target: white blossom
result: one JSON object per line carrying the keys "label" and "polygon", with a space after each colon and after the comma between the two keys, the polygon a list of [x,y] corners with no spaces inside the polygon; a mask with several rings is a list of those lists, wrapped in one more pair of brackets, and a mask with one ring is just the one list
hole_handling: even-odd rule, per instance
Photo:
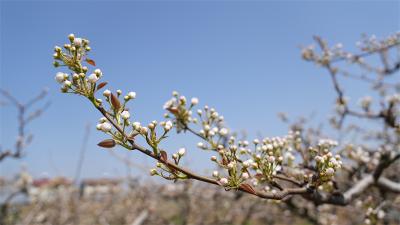
{"label": "white blossom", "polygon": [[110,97],[111,95],[111,91],[107,89],[103,92],[103,95],[106,97]]}
{"label": "white blossom", "polygon": [[226,136],[228,133],[229,132],[228,129],[224,128],[221,128],[219,132],[220,135],[222,136]]}
{"label": "white blossom", "polygon": [[219,172],[217,171],[213,171],[212,175],[214,176],[212,177],[218,177],[219,176]]}
{"label": "white blossom", "polygon": [[167,131],[171,130],[173,125],[171,121],[167,121],[164,126],[164,129]]}
{"label": "white blossom", "polygon": [[185,154],[186,150],[185,148],[180,148],[178,151],[178,155],[181,156],[183,156]]}
{"label": "white blossom", "polygon": [[194,98],[191,99],[191,104],[193,105],[197,105],[199,103],[199,99],[194,97]]}
{"label": "white blossom", "polygon": [[70,40],[74,40],[75,37],[73,33],[72,33],[68,35],[68,37]]}
{"label": "white blossom", "polygon": [[379,219],[383,219],[385,216],[385,212],[383,210],[379,210],[377,213],[378,220]]}
{"label": "white blossom", "polygon": [[60,84],[64,82],[66,78],[66,74],[61,72],[58,72],[55,77],[55,79],[59,84],[60,82]]}
{"label": "white blossom", "polygon": [[98,77],[101,77],[102,75],[102,71],[99,69],[95,69],[94,72]]}
{"label": "white blossom", "polygon": [[130,118],[130,114],[129,111],[123,111],[121,114],[122,119],[127,120]]}
{"label": "white blossom", "polygon": [[226,186],[228,183],[228,179],[226,178],[222,178],[218,181],[224,186]]}
{"label": "white blossom", "polygon": [[105,122],[101,124],[101,129],[103,132],[107,132],[111,131],[112,127],[112,125],[110,123],[106,122]]}
{"label": "white blossom", "polygon": [[89,75],[88,80],[90,83],[96,83],[99,79],[96,74],[92,73],[94,74]]}
{"label": "white blossom", "polygon": [[172,98],[166,102],[163,107],[164,109],[168,109],[172,107],[176,103],[176,99],[174,98]]}
{"label": "white blossom", "polygon": [[140,122],[133,122],[132,125],[135,130],[139,130],[141,127],[141,126]]}
{"label": "white blossom", "polygon": [[146,127],[141,127],[140,129],[140,133],[143,135],[147,135],[148,131],[148,128]]}
{"label": "white blossom", "polygon": [[130,92],[126,95],[131,99],[135,99],[136,97],[136,92]]}
{"label": "white blossom", "polygon": [[70,87],[72,85],[71,81],[67,80],[65,80],[64,83],[63,83],[65,87]]}
{"label": "white blossom", "polygon": [[273,163],[275,162],[275,157],[273,156],[269,156],[268,158],[268,162]]}
{"label": "white blossom", "polygon": [[333,168],[330,167],[326,169],[326,174],[330,176],[334,174],[334,172],[335,172]]}
{"label": "white blossom", "polygon": [[81,46],[82,44],[82,39],[80,38],[74,38],[74,45],[77,46]]}

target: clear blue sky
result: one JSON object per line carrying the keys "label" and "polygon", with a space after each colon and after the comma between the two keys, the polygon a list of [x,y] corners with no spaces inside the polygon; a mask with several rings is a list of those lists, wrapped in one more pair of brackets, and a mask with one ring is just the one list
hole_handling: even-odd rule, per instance
{"label": "clear blue sky", "polygon": [[[215,107],[226,119],[230,128],[237,130],[247,130],[252,137],[259,132],[266,135],[284,135],[288,129],[276,118],[276,113],[286,111],[291,116],[308,115],[314,111],[324,120],[331,109],[334,93],[325,71],[301,60],[299,46],[312,43],[312,35],[318,34],[332,42],[342,42],[346,48],[352,49],[362,33],[373,34],[383,37],[399,30],[400,1],[353,1],[323,2],[313,1],[203,2],[156,1],[146,2],[98,2],[94,1],[78,2],[39,2],[1,1],[1,29],[0,87],[9,90],[20,99],[25,100],[47,86],[50,90],[48,99],[52,101],[51,108],[28,128],[35,134],[34,143],[26,150],[27,156],[22,161],[8,160],[0,165],[0,175],[9,175],[19,170],[24,163],[35,176],[58,175],[73,176],[86,123],[93,124],[82,177],[125,176],[124,166],[95,144],[105,136],[95,130],[95,124],[100,116],[82,97],[60,94],[53,77],[58,70],[52,67],[53,46],[65,44],[69,32],[90,39],[92,48],[92,56],[110,84],[109,88],[136,91],[139,95],[132,106],[134,117],[146,124],[154,119],[162,120],[162,106],[175,89],[189,97],[196,96],[200,98],[200,105],[207,104]],[[164,146],[170,150],[175,150],[182,146],[189,148],[189,158],[192,168],[202,170],[210,165],[208,155],[195,148],[197,138],[173,137]],[[16,137],[16,112],[12,107],[1,107],[1,146],[10,147]],[[152,161],[135,152],[129,157],[138,163],[151,165]],[[350,85],[351,91],[357,94],[357,88]],[[119,147],[118,151],[125,154]]]}

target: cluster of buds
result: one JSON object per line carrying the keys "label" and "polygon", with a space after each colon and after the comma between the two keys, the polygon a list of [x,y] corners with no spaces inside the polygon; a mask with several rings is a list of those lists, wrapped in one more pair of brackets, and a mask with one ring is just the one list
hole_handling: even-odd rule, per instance
{"label": "cluster of buds", "polygon": [[[176,126],[178,134],[182,130],[189,130],[195,133],[202,138],[205,142],[199,142],[197,146],[201,149],[216,150],[218,145],[222,144],[228,138],[229,134],[229,129],[223,126],[224,117],[222,116],[213,108],[206,106],[202,109],[198,109],[195,116],[192,111],[199,101],[198,98],[192,98],[189,105],[187,101],[185,96],[179,94],[179,93],[175,91],[172,93],[173,97],[164,104],[164,108],[168,111],[165,115],[166,118],[173,118],[173,121]],[[197,124],[200,126],[200,130],[197,132],[189,128],[190,123]]]}
{"label": "cluster of buds", "polygon": [[357,47],[361,50],[367,52],[372,52],[377,51],[381,49],[387,49],[400,43],[400,31],[396,33],[391,35],[387,37],[382,39],[378,39],[375,35],[367,36],[368,35],[363,35],[362,40],[356,43]]}
{"label": "cluster of buds", "polygon": [[[150,170],[150,174],[151,176],[155,176],[156,175],[168,180],[175,180],[175,181],[179,179],[188,179],[187,175],[181,172],[176,170],[168,165],[165,161],[166,159],[167,161],[167,154],[165,151],[161,151],[160,153],[162,161],[156,163],[156,168],[154,168]],[[186,153],[186,149],[184,148],[180,148],[177,152],[177,153],[172,154],[172,157],[176,165],[180,165],[179,164],[180,161]]]}
{"label": "cluster of buds", "polygon": [[106,133],[110,132],[112,130],[112,126],[108,121],[107,123],[107,119],[105,117],[101,117],[103,118],[100,118],[99,122],[96,127],[98,131],[99,130],[102,131]]}
{"label": "cluster of buds", "polygon": [[374,225],[379,224],[377,223],[383,219],[384,219],[386,213],[383,210],[379,209],[375,209],[371,207],[368,207],[366,211],[365,216],[364,223],[368,225]]}
{"label": "cluster of buds", "polygon": [[197,110],[197,114],[201,123],[201,130],[200,128],[199,134],[206,140],[210,143],[211,147],[211,148],[215,149],[218,145],[219,144],[218,140],[225,139],[229,134],[229,129],[223,126],[224,118],[223,116],[219,115],[219,114],[214,108],[210,108],[206,105],[203,109],[199,109]]}
{"label": "cluster of buds", "polygon": [[[299,162],[295,162],[295,154],[294,149],[300,151],[302,143],[301,135],[299,131],[290,131],[288,135],[281,137],[265,138],[261,140],[257,139],[253,139],[253,149],[247,140],[236,141],[236,138],[230,136],[227,146],[222,145],[218,145],[216,150],[218,155],[211,157],[211,161],[217,164],[222,170],[227,172],[213,171],[212,176],[223,186],[227,189],[239,187],[242,183],[251,183],[254,187],[260,184],[266,183],[267,187],[272,187],[278,174],[283,173],[292,177],[300,182],[304,181],[321,188],[323,184],[328,189],[333,189],[333,184],[331,181],[336,171],[341,168],[342,162],[339,155],[333,156],[330,150],[339,144],[335,141],[327,139],[321,139],[316,147],[310,147],[309,155],[314,158],[317,170],[316,173],[305,174],[304,171],[298,169]],[[201,147],[205,146],[202,143]],[[227,176],[222,175],[227,174]]]}
{"label": "cluster of buds", "polygon": [[191,109],[196,105],[198,104],[199,100],[196,98],[192,98],[190,102],[191,103],[188,103],[186,97],[182,95],[178,95],[180,94],[174,90],[172,94],[174,96],[173,97],[165,103],[163,108],[169,112],[164,115],[166,119],[167,118],[170,118],[172,114],[172,116],[176,125],[177,131],[179,132],[186,129],[188,124],[191,122],[198,122],[192,118],[192,113]]}
{"label": "cluster of buds", "polygon": [[240,141],[236,142],[236,137],[231,136],[226,147],[222,144],[218,145],[216,151],[218,154],[218,156],[212,156],[211,161],[215,162],[218,166],[226,171],[228,175],[227,177],[221,176],[218,171],[214,171],[212,175],[216,178],[219,183],[227,189],[233,188],[237,188],[244,183],[251,177],[250,173],[250,169],[240,158],[240,151],[243,151],[244,148],[247,152],[252,150],[246,148],[248,145],[248,141]]}
{"label": "cluster of buds", "polygon": [[[160,154],[160,150],[158,146],[161,141],[166,138],[168,133],[173,127],[173,123],[170,121],[164,121],[158,122],[155,120],[151,122],[146,126],[142,126],[139,122],[133,122],[132,124],[133,130],[133,134],[139,134],[144,137],[148,145],[153,149],[153,153],[156,155]],[[157,135],[157,128],[158,126],[162,127],[162,133],[161,135]]]}
{"label": "cluster of buds", "polygon": [[184,148],[180,148],[177,153],[172,154],[172,157],[175,162],[175,164],[177,164],[178,165],[181,159],[185,154],[186,153],[186,149]]}
{"label": "cluster of buds", "polygon": [[289,146],[287,137],[275,137],[271,138],[264,138],[261,143],[258,143],[258,139],[254,141],[255,149],[254,153],[251,155],[253,164],[252,162],[251,168],[255,170],[257,174],[262,175],[260,180],[265,180],[270,181],[273,179],[273,175],[275,175],[277,171],[281,170],[282,165],[284,160],[284,155]]}
{"label": "cluster of buds", "polygon": [[318,172],[318,177],[321,179],[318,179],[318,183],[324,183],[330,181],[333,177],[336,171],[342,167],[342,165],[341,156],[337,154],[338,155],[333,156],[331,149],[337,146],[338,144],[337,142],[329,139],[324,139],[320,140],[317,147],[315,148],[312,147],[308,150],[310,150],[311,155],[315,155],[314,158],[316,164],[316,168]]}
{"label": "cluster of buds", "polygon": [[68,36],[70,43],[64,45],[64,51],[61,47],[57,46],[54,49],[55,52],[53,56],[55,60],[54,65],[56,67],[62,66],[66,66],[70,69],[72,73],[70,74],[59,72],[56,74],[55,79],[58,83],[62,84],[61,91],[64,92],[79,94],[88,97],[92,98],[92,101],[98,104],[102,103],[93,97],[96,90],[96,83],[102,76],[102,72],[100,69],[96,69],[91,73],[89,75],[89,68],[83,65],[83,60],[90,65],[95,66],[95,62],[87,57],[88,53],[90,50],[89,41],[86,39],[76,37],[72,34]]}
{"label": "cluster of buds", "polygon": [[382,220],[385,218],[386,214],[383,208],[385,206],[385,202],[381,202],[381,203],[377,205],[376,199],[371,196],[369,196],[366,198],[361,200],[357,200],[355,204],[355,207],[359,208],[364,210],[365,214],[364,215],[364,224],[372,225],[383,224],[380,222],[384,222]]}
{"label": "cluster of buds", "polygon": [[396,94],[389,95],[385,97],[386,102],[388,102],[390,104],[395,104],[400,103],[400,94],[398,93],[394,93]]}
{"label": "cluster of buds", "polygon": [[[130,92],[123,94],[121,90],[112,91],[107,89],[102,92],[103,99],[95,97],[97,91],[106,86],[107,82],[97,83],[102,76],[102,72],[99,68],[89,74],[87,67],[82,65],[83,60],[91,65],[95,65],[94,61],[87,58],[87,53],[90,49],[88,40],[69,35],[70,44],[65,45],[65,52],[58,46],[55,50],[55,58],[59,65],[66,65],[71,71],[71,75],[61,72],[57,73],[55,78],[57,82],[61,83],[63,92],[74,93],[84,96],[91,101],[94,105],[103,115],[96,127],[101,131],[112,137],[98,144],[109,149],[117,144],[129,149],[141,149],[133,140],[137,137],[143,137],[153,152],[146,149],[146,154],[150,155],[158,161],[155,168],[150,171],[150,175],[158,175],[169,180],[187,179],[189,175],[176,168],[187,149],[181,148],[171,156],[176,165],[168,161],[167,153],[159,147],[160,142],[167,137],[168,133],[175,127],[178,133],[183,130],[192,132],[202,139],[197,146],[202,149],[214,151],[218,154],[210,159],[221,168],[222,172],[214,171],[212,175],[223,186],[227,189],[235,189],[240,188],[253,189],[248,183],[252,182],[254,186],[260,183],[267,183],[267,188],[272,187],[275,183],[274,179],[278,173],[283,172],[283,168],[295,167],[295,154],[292,149],[299,150],[302,146],[302,141],[300,131],[290,132],[287,136],[281,137],[265,138],[261,140],[255,139],[252,146],[248,140],[238,140],[223,123],[225,119],[215,109],[207,106],[196,111],[196,115],[192,115],[192,110],[199,102],[198,98],[193,98],[189,101],[182,95],[174,91],[170,100],[165,103],[164,108],[168,111],[165,116],[169,120],[160,122],[152,121],[146,126],[132,120],[133,115],[126,106],[129,101],[136,98],[136,92]],[[330,140],[321,140],[316,148],[311,148],[316,164],[319,180],[319,185],[331,180],[336,170],[340,168],[342,163],[338,155],[334,157],[329,150],[338,144]],[[192,123],[198,125],[200,129],[198,133],[188,126]]]}

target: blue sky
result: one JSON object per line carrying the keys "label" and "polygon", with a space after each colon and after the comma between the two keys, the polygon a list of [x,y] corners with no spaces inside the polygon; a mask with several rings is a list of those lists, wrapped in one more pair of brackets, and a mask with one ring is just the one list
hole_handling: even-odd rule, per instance
{"label": "blue sky", "polygon": [[[200,105],[207,104],[214,107],[225,117],[230,128],[236,130],[246,130],[251,138],[260,133],[267,135],[284,135],[288,129],[275,117],[278,112],[284,111],[293,117],[317,113],[320,119],[326,119],[334,99],[334,92],[325,71],[301,60],[299,46],[312,43],[312,35],[320,35],[332,43],[342,42],[346,48],[354,50],[355,43],[363,32],[383,37],[400,30],[400,1],[328,1],[261,1],[253,2],[171,1],[129,2],[123,1],[44,2],[1,1],[1,26],[0,87],[10,91],[21,100],[28,99],[46,86],[50,89],[48,98],[53,103],[42,117],[27,127],[35,136],[34,142],[26,151],[26,157],[21,161],[8,160],[0,165],[0,175],[14,174],[24,164],[36,176],[73,176],[74,174],[86,123],[91,123],[92,127],[82,175],[84,177],[125,176],[124,166],[95,144],[106,137],[94,129],[100,115],[82,97],[60,94],[53,77],[58,70],[51,65],[54,46],[66,43],[69,32],[91,40],[92,56],[110,84],[109,88],[137,92],[138,96],[131,107],[135,118],[145,124],[155,119],[161,121],[163,113],[162,104],[170,98],[171,91],[176,90],[188,97],[195,96],[200,98]],[[189,149],[187,163],[193,168],[201,171],[210,166],[209,155],[195,148],[196,138],[185,135],[171,138],[164,146],[171,152],[183,146]],[[1,124],[0,142],[3,148],[11,146],[16,137],[16,110],[7,106],[0,108]],[[152,161],[136,153],[130,153],[130,158],[140,164],[152,166]],[[348,94],[359,95],[360,90],[350,82]],[[117,148],[118,152],[125,155],[123,148]],[[132,171],[136,175],[141,175],[140,171]]]}

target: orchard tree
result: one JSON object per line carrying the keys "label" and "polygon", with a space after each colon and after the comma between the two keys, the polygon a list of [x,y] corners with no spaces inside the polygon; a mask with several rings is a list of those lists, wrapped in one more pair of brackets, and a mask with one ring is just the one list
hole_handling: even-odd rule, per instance
{"label": "orchard tree", "polygon": [[[54,67],[67,67],[68,71],[58,72],[55,77],[56,81],[61,84],[61,92],[79,95],[87,99],[102,114],[96,128],[110,138],[101,141],[98,145],[105,148],[112,148],[118,145],[130,151],[138,151],[154,159],[156,163],[155,168],[150,170],[151,175],[174,181],[191,179],[221,187],[228,191],[239,191],[261,198],[277,201],[295,211],[310,208],[319,214],[322,206],[326,207],[345,206],[352,210],[363,209],[363,222],[367,224],[394,223],[399,222],[399,212],[392,206],[400,200],[396,194],[400,193],[400,177],[395,171],[400,167],[395,161],[400,158],[400,125],[399,121],[400,83],[396,81],[396,74],[400,68],[400,34],[395,34],[382,40],[365,36],[358,45],[360,52],[356,54],[346,51],[340,43],[332,47],[319,37],[314,37],[317,48],[311,45],[302,49],[302,58],[327,70],[337,96],[335,103],[335,114],[328,122],[340,138],[336,141],[328,138],[321,129],[314,128],[303,121],[290,123],[290,130],[286,136],[247,140],[240,138],[224,124],[224,117],[214,108],[208,106],[198,107],[199,101],[196,97],[189,99],[177,92],[172,92],[172,98],[164,104],[165,114],[165,121],[153,121],[146,125],[132,119],[133,113],[129,111],[127,106],[137,97],[135,92],[103,90],[108,83],[103,81],[103,72],[96,67],[95,61],[87,57],[91,49],[88,40],[69,34],[69,43],[61,47],[56,46],[54,50]],[[168,141],[168,134],[174,130],[178,133],[190,133],[201,139],[196,148],[216,153],[210,158],[220,169],[205,177],[180,165],[187,150],[182,148],[170,156],[160,146],[162,142]],[[342,78],[357,79],[370,85],[372,96],[363,97],[359,102],[359,107],[355,107],[350,101],[340,82]],[[137,144],[139,139],[143,139],[146,145]],[[370,121],[374,126],[367,126]],[[311,213],[305,216],[316,216]]]}

